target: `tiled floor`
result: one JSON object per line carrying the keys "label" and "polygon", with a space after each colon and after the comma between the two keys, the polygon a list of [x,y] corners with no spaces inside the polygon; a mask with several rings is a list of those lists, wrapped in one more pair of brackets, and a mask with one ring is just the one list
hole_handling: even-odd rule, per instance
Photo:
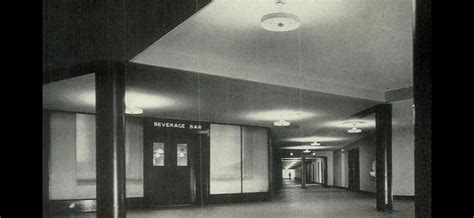
{"label": "tiled floor", "polygon": [[[414,202],[405,200],[394,201],[394,211],[390,213],[383,213],[375,211],[375,206],[376,202],[374,198],[363,194],[351,192],[342,189],[330,188],[324,188],[320,186],[311,186],[306,189],[302,189],[298,187],[284,188],[281,192],[276,194],[271,201],[261,202],[213,205],[202,207],[193,207],[177,209],[155,210],[157,209],[143,210],[132,210],[127,212],[127,217],[139,218],[152,217],[223,217],[227,218],[236,217],[318,217],[414,217]],[[71,215],[66,217],[95,217],[94,213]]]}
{"label": "tiled floor", "polygon": [[299,180],[293,179],[295,178],[290,179],[284,178],[283,180],[282,178],[283,184],[284,187],[301,186],[301,181]]}

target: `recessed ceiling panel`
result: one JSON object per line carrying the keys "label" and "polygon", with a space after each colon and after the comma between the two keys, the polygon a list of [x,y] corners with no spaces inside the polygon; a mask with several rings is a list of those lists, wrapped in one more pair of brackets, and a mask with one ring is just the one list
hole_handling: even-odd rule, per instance
{"label": "recessed ceiling panel", "polygon": [[367,99],[383,100],[385,90],[412,86],[412,0],[372,0],[354,1],[348,0],[326,1],[313,0],[287,1],[283,10],[298,16],[301,21],[301,27],[295,30],[286,32],[273,32],[263,29],[260,24],[261,17],[278,10],[272,0],[215,0],[136,56],[131,61],[137,63],[166,67],[247,80]]}

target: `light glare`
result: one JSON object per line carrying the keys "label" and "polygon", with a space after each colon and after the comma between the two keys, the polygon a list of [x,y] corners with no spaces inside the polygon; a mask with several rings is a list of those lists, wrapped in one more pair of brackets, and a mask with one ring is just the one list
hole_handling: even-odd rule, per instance
{"label": "light glare", "polygon": [[316,116],[314,113],[304,111],[288,110],[271,110],[269,111],[265,111],[251,112],[245,115],[245,117],[252,120],[265,121],[285,120],[290,121],[300,120],[305,119]]}
{"label": "light glare", "polygon": [[318,136],[309,136],[305,137],[298,137],[283,139],[280,141],[295,142],[313,142],[317,141],[319,144],[319,142],[323,142],[340,141],[345,140],[348,138],[340,137],[336,137]]}
{"label": "light glare", "polygon": [[[173,100],[161,96],[153,95],[145,93],[133,91],[125,92],[125,104],[129,107],[148,109],[168,107],[176,104]],[[78,100],[83,103],[88,105],[95,106],[96,97],[95,92],[91,91],[89,92],[85,92],[80,95]]]}

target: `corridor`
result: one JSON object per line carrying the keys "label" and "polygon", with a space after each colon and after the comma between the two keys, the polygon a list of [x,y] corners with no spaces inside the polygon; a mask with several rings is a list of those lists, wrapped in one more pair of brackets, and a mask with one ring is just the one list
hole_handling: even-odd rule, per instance
{"label": "corridor", "polygon": [[[319,186],[311,186],[304,189],[294,187],[282,189],[280,193],[275,194],[271,201],[265,202],[254,202],[230,204],[212,205],[201,207],[189,207],[173,209],[163,209],[127,210],[127,217],[135,218],[162,217],[414,217],[414,201],[408,200],[394,200],[394,211],[390,213],[383,213],[375,211],[375,198],[364,194],[352,192],[343,189],[333,188],[326,188]],[[86,213],[82,214],[72,215],[67,216],[63,215],[56,215],[51,217],[95,217],[95,213]]]}
{"label": "corridor", "polygon": [[299,180],[292,178],[293,179],[286,178],[284,178],[282,179],[283,187],[300,187],[301,185],[301,180]]}

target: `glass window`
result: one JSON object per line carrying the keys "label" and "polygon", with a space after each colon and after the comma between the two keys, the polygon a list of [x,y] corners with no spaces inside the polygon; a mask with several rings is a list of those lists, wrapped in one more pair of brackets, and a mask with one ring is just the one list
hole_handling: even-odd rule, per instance
{"label": "glass window", "polygon": [[177,166],[186,166],[188,165],[187,150],[187,144],[177,144]]}
{"label": "glass window", "polygon": [[241,193],[241,131],[240,126],[226,125],[211,124],[210,129],[210,194],[218,194]]}
{"label": "glass window", "polygon": [[76,178],[77,180],[81,180],[87,181],[96,179],[96,153],[95,148],[96,143],[95,120],[95,115],[81,114],[76,114]]}
{"label": "glass window", "polygon": [[128,117],[125,119],[126,127],[125,145],[126,151],[126,197],[143,197],[143,128],[142,119],[137,117]]}
{"label": "glass window", "polygon": [[[95,115],[64,112],[51,112],[51,116],[47,120],[50,130],[50,166],[49,195],[51,200],[78,199],[92,199],[96,197],[96,164]],[[125,145],[126,151],[126,170],[126,185],[127,197],[143,197],[143,138],[141,121],[138,119],[126,118],[126,141]]]}
{"label": "glass window", "polygon": [[153,143],[153,166],[164,166],[164,154],[165,156],[164,149],[164,143]]}
{"label": "glass window", "polygon": [[266,129],[253,127],[242,127],[242,148],[243,189],[243,193],[260,192],[267,192],[269,187],[268,152],[268,139]]}

